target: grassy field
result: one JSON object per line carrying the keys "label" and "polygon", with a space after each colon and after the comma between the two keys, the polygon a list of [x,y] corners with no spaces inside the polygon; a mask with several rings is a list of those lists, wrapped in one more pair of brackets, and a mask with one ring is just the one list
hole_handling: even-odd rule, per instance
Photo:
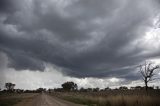
{"label": "grassy field", "polygon": [[31,94],[27,93],[23,94],[11,93],[1,93],[0,96],[0,106],[13,106],[18,103],[25,99],[28,99],[33,97],[37,94]]}
{"label": "grassy field", "polygon": [[150,91],[147,95],[145,91],[131,91],[127,90],[129,91],[117,91],[99,92],[58,92],[50,94],[66,100],[76,103],[80,104],[84,104],[88,106],[160,106],[160,92],[158,91]]}
{"label": "grassy field", "polygon": [[[91,92],[56,92],[50,93],[51,96],[55,96],[63,99],[69,101],[80,104],[83,104],[87,106],[160,106],[160,90],[152,90],[147,93],[143,90],[109,90],[109,91]],[[35,93],[24,93],[20,94],[14,93],[2,93],[4,94],[0,94],[0,106],[13,106],[18,103],[24,100],[26,101],[27,100],[32,99],[39,94]]]}

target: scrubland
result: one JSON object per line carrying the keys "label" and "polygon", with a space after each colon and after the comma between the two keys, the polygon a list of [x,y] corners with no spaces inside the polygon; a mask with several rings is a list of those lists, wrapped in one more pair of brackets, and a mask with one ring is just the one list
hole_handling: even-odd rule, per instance
{"label": "scrubland", "polygon": [[36,93],[32,94],[33,93],[24,93],[20,94],[16,93],[0,93],[0,106],[13,106],[18,103],[22,101],[23,100],[31,99],[32,98],[36,95],[38,95]]}
{"label": "scrubland", "polygon": [[50,94],[58,97],[75,103],[82,104],[89,106],[160,106],[160,90],[152,90],[147,92],[143,90],[110,90],[111,91],[88,92],[55,92]]}

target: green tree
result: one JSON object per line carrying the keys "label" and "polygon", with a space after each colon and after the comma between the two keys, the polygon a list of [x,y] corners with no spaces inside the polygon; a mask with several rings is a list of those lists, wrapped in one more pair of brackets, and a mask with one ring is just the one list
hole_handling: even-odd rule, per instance
{"label": "green tree", "polygon": [[77,90],[78,87],[77,84],[76,84],[73,82],[66,82],[62,84],[63,90],[68,91],[72,91]]}

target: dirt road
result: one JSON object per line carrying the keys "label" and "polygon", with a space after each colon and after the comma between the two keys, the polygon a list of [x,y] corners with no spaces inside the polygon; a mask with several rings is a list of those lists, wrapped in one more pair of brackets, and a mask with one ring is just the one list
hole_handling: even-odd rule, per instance
{"label": "dirt road", "polygon": [[23,101],[16,105],[14,106],[84,106],[82,105],[76,104],[63,100],[60,99],[55,97],[52,97],[46,94],[43,93],[38,95],[33,98],[27,99]]}

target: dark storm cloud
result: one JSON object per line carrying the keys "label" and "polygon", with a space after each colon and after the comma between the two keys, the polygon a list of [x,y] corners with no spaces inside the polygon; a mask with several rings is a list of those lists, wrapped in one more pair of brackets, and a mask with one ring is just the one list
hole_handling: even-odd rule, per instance
{"label": "dark storm cloud", "polygon": [[2,15],[7,14],[9,14],[10,15],[19,9],[20,9],[18,3],[19,5],[18,1],[20,0],[1,0],[0,3],[0,14],[4,14]]}
{"label": "dark storm cloud", "polygon": [[[14,68],[17,70],[27,69],[32,70],[38,70],[43,71],[45,67],[44,63],[50,63],[62,68],[64,73],[71,76],[82,77],[88,77],[92,76],[94,77],[119,76],[128,79],[137,79],[136,75],[132,73],[136,70],[132,68],[124,69],[122,68],[126,67],[130,67],[138,64],[146,59],[151,57],[148,55],[153,55],[153,53],[144,55],[142,56],[137,54],[143,53],[144,48],[139,46],[133,43],[143,37],[148,28],[152,26],[152,19],[155,15],[154,11],[158,11],[154,7],[156,1],[146,1],[144,0],[140,1],[136,0],[134,1],[130,0],[128,1],[124,0],[120,1],[114,0],[103,0],[99,1],[95,0],[79,0],[75,1],[71,0],[65,1],[45,0],[18,1],[2,0],[0,11],[10,15],[1,15],[0,20],[0,50],[7,54],[10,61],[9,66]],[[14,8],[18,6],[18,9]]]}
{"label": "dark storm cloud", "polygon": [[1,0],[0,3],[0,12],[5,12],[3,13],[7,12],[11,12],[12,11],[13,1],[9,0]]}

